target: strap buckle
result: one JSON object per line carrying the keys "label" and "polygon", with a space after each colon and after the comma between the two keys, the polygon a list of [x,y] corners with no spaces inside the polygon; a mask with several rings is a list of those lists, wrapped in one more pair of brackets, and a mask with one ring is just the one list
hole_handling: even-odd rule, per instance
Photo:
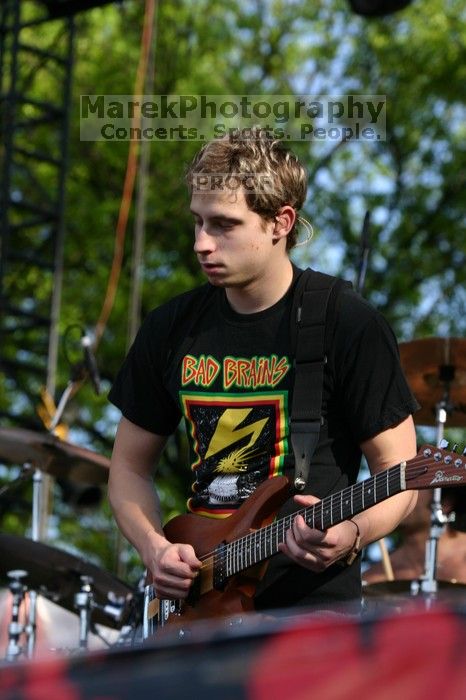
{"label": "strap buckle", "polygon": [[306,485],[309,472],[310,461],[318,442],[322,421],[295,421],[291,421],[291,441],[295,462],[295,469],[294,486],[297,491],[303,491]]}

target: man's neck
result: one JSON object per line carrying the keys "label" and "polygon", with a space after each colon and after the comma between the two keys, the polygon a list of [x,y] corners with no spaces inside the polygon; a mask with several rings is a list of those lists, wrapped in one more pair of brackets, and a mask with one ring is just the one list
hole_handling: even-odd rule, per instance
{"label": "man's neck", "polygon": [[228,301],[231,306],[237,313],[246,314],[250,314],[259,312],[271,307],[281,299],[286,293],[290,287],[293,279],[293,268],[290,259],[288,257],[276,270],[272,269],[268,272],[267,277],[252,281],[250,285],[246,287],[230,287],[226,288],[226,294]]}

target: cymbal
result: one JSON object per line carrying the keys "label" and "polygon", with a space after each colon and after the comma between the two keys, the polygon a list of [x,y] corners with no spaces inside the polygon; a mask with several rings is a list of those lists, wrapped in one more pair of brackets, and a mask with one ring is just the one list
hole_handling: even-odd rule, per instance
{"label": "cymbal", "polygon": [[[27,571],[27,576],[23,580],[26,586],[68,610],[75,611],[73,596],[81,590],[81,576],[89,576],[92,580],[91,587],[94,601],[103,608],[113,604],[113,608],[107,607],[107,610],[96,608],[92,611],[92,621],[114,628],[123,625],[130,615],[134,590],[125,583],[104,570],[82,558],[40,542],[9,534],[0,533],[0,579],[4,584],[8,583],[7,572],[20,569]],[[117,610],[121,605],[122,611],[117,621],[111,610]]]}
{"label": "cymbal", "polygon": [[19,466],[29,462],[34,467],[55,476],[90,485],[103,484],[107,482],[110,464],[109,459],[86,448],[76,446],[46,432],[42,433],[20,428],[0,428],[0,461],[4,460]]}
{"label": "cymbal", "polygon": [[445,398],[451,403],[451,409],[447,414],[446,427],[466,427],[466,339],[458,338],[437,338],[433,337],[415,340],[399,344],[401,363],[409,384],[422,408],[414,415],[415,422],[421,425],[437,425],[437,405]]}

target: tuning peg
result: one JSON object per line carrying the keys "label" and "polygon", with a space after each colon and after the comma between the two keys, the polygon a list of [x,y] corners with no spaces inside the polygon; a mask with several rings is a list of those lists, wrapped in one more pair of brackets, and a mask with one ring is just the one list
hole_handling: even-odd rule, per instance
{"label": "tuning peg", "polygon": [[464,457],[465,455],[466,457],[466,446],[465,446],[462,453]]}
{"label": "tuning peg", "polygon": [[439,445],[437,446],[441,449],[448,449],[449,446],[449,442],[445,439],[442,438]]}
{"label": "tuning peg", "polygon": [[457,452],[458,448],[458,444],[456,443],[454,443],[453,447],[451,449],[452,451]]}

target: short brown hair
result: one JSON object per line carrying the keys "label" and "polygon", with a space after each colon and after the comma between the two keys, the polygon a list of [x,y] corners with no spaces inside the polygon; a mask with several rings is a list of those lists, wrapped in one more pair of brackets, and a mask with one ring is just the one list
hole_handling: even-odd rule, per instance
{"label": "short brown hair", "polygon": [[[251,174],[258,173],[267,175],[273,186],[265,191],[249,191],[243,188],[248,207],[266,220],[273,220],[282,206],[290,205],[297,211],[304,205],[307,189],[307,173],[295,154],[288,150],[281,141],[273,138],[262,127],[254,127],[233,130],[226,136],[220,139],[211,141],[202,147],[189,166],[186,177],[189,193],[193,193],[193,178],[195,174],[202,173],[214,174],[218,173],[234,175],[236,179],[250,178]],[[296,221],[287,238],[287,250],[296,245],[297,233]]]}

